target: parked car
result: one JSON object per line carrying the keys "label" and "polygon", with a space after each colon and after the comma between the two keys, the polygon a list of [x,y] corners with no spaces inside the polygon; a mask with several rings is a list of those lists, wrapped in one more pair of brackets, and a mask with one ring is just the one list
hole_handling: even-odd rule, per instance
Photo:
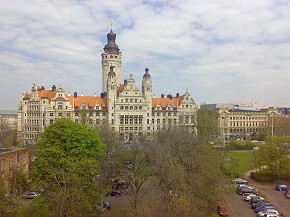
{"label": "parked car", "polygon": [[268,209],[270,210],[265,210],[259,213],[258,212],[258,216],[263,217],[272,217],[276,216],[279,217],[279,212],[277,210],[273,209]]}
{"label": "parked car", "polygon": [[249,204],[259,203],[257,202],[264,201],[264,198],[262,198],[258,196],[257,197],[251,198],[249,202],[251,203]]}
{"label": "parked car", "polygon": [[112,204],[112,203],[107,201],[103,201],[103,202],[98,204],[94,204],[94,207],[102,211],[105,209],[109,209],[108,210],[111,208]]}
{"label": "parked car", "polygon": [[248,181],[240,178],[236,178],[232,180],[233,183],[238,184],[248,184]]}
{"label": "parked car", "polygon": [[252,203],[251,205],[252,209],[254,209],[262,204],[269,203],[271,202],[263,200],[261,201],[260,201],[256,203]]}
{"label": "parked car", "polygon": [[121,191],[117,190],[113,190],[113,191],[107,193],[106,196],[113,196],[118,197],[122,196],[122,195]]}
{"label": "parked car", "polygon": [[282,184],[278,184],[275,186],[275,190],[280,191],[285,191],[289,189],[290,187],[286,186],[288,185]]}
{"label": "parked car", "polygon": [[127,189],[129,185],[128,184],[125,180],[120,180],[116,182],[115,182],[112,187],[114,189]]}
{"label": "parked car", "polygon": [[262,197],[257,196],[255,193],[250,193],[246,195],[245,194],[244,199],[245,201],[249,201],[253,198],[255,198],[263,200],[265,199]]}
{"label": "parked car", "polygon": [[24,195],[23,196],[24,199],[32,199],[40,195],[40,193],[36,192],[30,192]]}
{"label": "parked car", "polygon": [[258,195],[258,193],[255,188],[248,187],[246,188],[242,188],[238,190],[238,194],[243,195],[253,194]]}
{"label": "parked car", "polygon": [[285,196],[287,196],[287,194],[290,194],[290,186],[288,186],[288,188],[285,192]]}
{"label": "parked car", "polygon": [[228,216],[228,212],[224,205],[219,205],[217,208],[217,214],[220,216]]}
{"label": "parked car", "polygon": [[257,213],[262,211],[266,209],[275,209],[275,207],[270,203],[265,203],[267,204],[262,204],[262,205],[255,208],[255,212]]}

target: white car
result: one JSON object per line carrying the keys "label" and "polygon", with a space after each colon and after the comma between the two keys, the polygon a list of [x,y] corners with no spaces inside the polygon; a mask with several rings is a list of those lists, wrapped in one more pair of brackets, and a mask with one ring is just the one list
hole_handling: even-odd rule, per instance
{"label": "white car", "polygon": [[279,217],[279,212],[277,210],[273,209],[269,209],[265,210],[261,211],[263,212],[258,212],[257,216],[260,217]]}
{"label": "white car", "polygon": [[253,198],[258,198],[264,200],[264,198],[262,197],[260,197],[253,193],[249,193],[249,194],[244,196],[244,200],[246,201],[250,201],[252,197]]}
{"label": "white car", "polygon": [[231,181],[235,184],[247,184],[248,182],[248,181],[240,178],[236,178]]}

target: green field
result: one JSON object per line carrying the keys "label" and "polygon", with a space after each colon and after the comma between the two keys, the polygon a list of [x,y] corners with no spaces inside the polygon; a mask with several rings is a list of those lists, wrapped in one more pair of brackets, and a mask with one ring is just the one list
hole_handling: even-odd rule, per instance
{"label": "green field", "polygon": [[254,169],[254,152],[252,151],[233,151],[229,153],[229,159],[227,165],[227,170],[231,171],[232,173],[239,174],[247,172],[253,169]]}

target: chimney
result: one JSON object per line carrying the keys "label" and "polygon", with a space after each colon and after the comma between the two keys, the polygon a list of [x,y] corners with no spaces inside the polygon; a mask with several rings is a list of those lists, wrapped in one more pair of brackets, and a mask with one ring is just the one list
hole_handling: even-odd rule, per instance
{"label": "chimney", "polygon": [[74,98],[77,98],[77,92],[74,92]]}
{"label": "chimney", "polygon": [[83,96],[83,93],[81,93],[81,96]]}
{"label": "chimney", "polygon": [[67,93],[67,96],[70,96],[70,93]]}
{"label": "chimney", "polygon": [[162,98],[164,98],[164,94],[162,92],[161,97]]}
{"label": "chimney", "polygon": [[56,86],[54,84],[52,87],[52,91],[56,91]]}
{"label": "chimney", "polygon": [[94,92],[94,96],[97,97],[97,94],[95,93]]}

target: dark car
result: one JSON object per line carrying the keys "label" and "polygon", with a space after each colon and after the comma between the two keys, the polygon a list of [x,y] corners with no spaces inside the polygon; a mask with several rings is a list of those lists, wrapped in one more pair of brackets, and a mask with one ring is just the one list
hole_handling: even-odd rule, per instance
{"label": "dark car", "polygon": [[261,212],[264,210],[272,209],[276,209],[271,203],[270,205],[266,205],[258,207],[256,207],[255,211],[256,213]]}
{"label": "dark car", "polygon": [[217,208],[217,214],[220,216],[228,216],[228,212],[224,205],[219,205]]}
{"label": "dark car", "polygon": [[114,189],[127,189],[129,185],[128,184],[127,182],[123,180],[118,180],[120,181],[115,182],[112,187]]}
{"label": "dark car", "polygon": [[258,209],[262,209],[262,208],[267,206],[271,206],[273,205],[269,202],[265,203],[262,203],[255,206],[254,210],[256,211]]}
{"label": "dark car", "polygon": [[258,197],[255,197],[251,198],[249,202],[251,203],[249,204],[257,203],[261,201],[264,201],[264,199],[257,196]]}
{"label": "dark car", "polygon": [[278,184],[275,186],[275,190],[280,191],[287,191],[290,187],[284,184]]}
{"label": "dark car", "polygon": [[264,201],[260,201],[256,203],[252,203],[251,206],[253,209],[254,209],[262,204],[267,203],[271,203],[268,201],[262,200]]}
{"label": "dark car", "polygon": [[255,188],[251,188],[247,187],[248,188],[242,188],[238,190],[238,194],[243,195],[252,194],[256,194],[257,195],[258,194]]}
{"label": "dark car", "polygon": [[113,190],[113,191],[107,193],[106,196],[113,196],[117,197],[122,196],[122,195],[121,191],[117,190]]}

